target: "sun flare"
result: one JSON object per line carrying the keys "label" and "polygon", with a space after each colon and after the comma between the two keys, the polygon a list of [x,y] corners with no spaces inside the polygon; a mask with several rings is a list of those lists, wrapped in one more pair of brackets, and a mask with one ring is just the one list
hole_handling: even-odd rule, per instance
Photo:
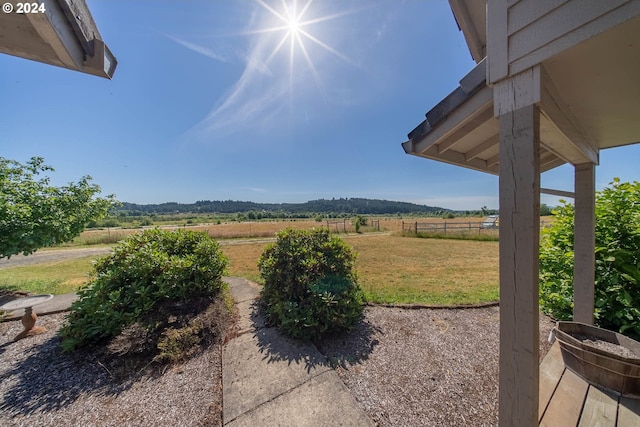
{"label": "sun flare", "polygon": [[297,35],[299,28],[300,23],[298,18],[293,11],[289,11],[286,24],[288,30],[289,36],[297,36]]}
{"label": "sun flare", "polygon": [[[203,122],[203,126],[209,131],[231,127],[251,120],[268,122],[270,127],[275,121],[270,117],[279,117],[288,105],[290,124],[295,116],[309,123],[307,107],[298,109],[299,105],[313,103],[319,98],[332,102],[336,93],[335,86],[325,83],[333,81],[345,63],[362,71],[362,66],[332,46],[344,38],[340,28],[352,28],[345,19],[343,26],[331,21],[338,20],[362,10],[365,6],[345,8],[341,1],[323,3],[312,0],[253,0],[255,5],[247,15],[248,21],[244,29],[226,34],[230,36],[247,38],[247,50],[239,49],[233,52],[243,60],[245,67],[238,80]],[[210,50],[193,44],[177,40],[180,44],[211,57]]]}
{"label": "sun flare", "polygon": [[[311,27],[319,23],[331,20],[350,13],[352,11],[345,11],[338,13],[324,16],[312,17],[313,12],[312,8],[313,0],[308,0],[301,6],[297,0],[281,0],[280,7],[270,5],[264,0],[255,0],[276,18],[276,23],[269,27],[256,31],[256,33],[280,32],[282,36],[271,52],[265,62],[270,63],[279,52],[288,44],[288,53],[290,77],[293,78],[295,57],[301,53],[314,79],[320,85],[320,78],[311,57],[307,44],[311,43],[316,45],[345,61],[351,64],[355,65],[348,57],[321,40],[319,36],[313,35]],[[320,29],[315,28],[316,32]]]}

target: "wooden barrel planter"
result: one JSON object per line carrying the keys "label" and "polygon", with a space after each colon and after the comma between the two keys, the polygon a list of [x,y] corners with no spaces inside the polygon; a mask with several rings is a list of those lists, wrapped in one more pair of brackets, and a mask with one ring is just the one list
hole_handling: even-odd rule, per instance
{"label": "wooden barrel planter", "polygon": [[554,329],[555,337],[559,342],[565,366],[592,384],[632,398],[640,399],[640,343],[619,333],[576,322],[567,322],[559,321]]}

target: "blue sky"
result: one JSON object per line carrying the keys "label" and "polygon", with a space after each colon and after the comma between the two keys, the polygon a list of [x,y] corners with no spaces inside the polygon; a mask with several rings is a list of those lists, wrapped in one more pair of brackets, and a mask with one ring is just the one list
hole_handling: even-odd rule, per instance
{"label": "blue sky", "polygon": [[[105,194],[115,194],[120,201],[140,203],[191,202],[198,200],[247,200],[259,202],[302,202],[318,198],[363,197],[413,202],[454,209],[498,208],[498,177],[403,154],[401,144],[411,130],[424,119],[424,113],[456,87],[460,79],[475,65],[446,1],[348,0],[309,0],[165,1],[87,0],[103,38],[119,61],[113,81],[0,54],[0,156],[21,161],[40,155],[56,169],[52,182],[60,186],[90,174]],[[640,180],[639,158],[640,144],[601,152],[601,164],[597,170],[597,186],[601,188],[617,176],[624,180]],[[542,186],[571,191],[573,170],[565,166],[542,175]],[[288,26],[288,13],[299,16],[297,30]],[[541,202],[556,205],[558,199],[544,195]],[[290,32],[297,34],[292,49]]]}

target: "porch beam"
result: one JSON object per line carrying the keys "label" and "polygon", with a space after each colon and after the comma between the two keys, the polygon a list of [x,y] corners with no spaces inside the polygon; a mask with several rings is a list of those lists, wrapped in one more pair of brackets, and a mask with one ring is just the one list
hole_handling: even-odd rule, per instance
{"label": "porch beam", "polygon": [[595,282],[595,164],[591,163],[575,165],[575,204],[574,233],[574,300],[573,317],[574,321],[593,325]]}
{"label": "porch beam", "polygon": [[[584,163],[591,163],[598,164],[599,160],[598,150],[594,148],[595,144],[587,138],[587,133],[578,125],[579,121],[574,116],[570,108],[564,101],[559,91],[542,66],[542,77],[541,108],[543,110],[543,114],[548,117],[557,130],[564,135],[574,150],[566,149],[567,152],[557,153],[561,156],[575,164]],[[565,148],[565,144],[560,144],[554,148],[561,150]],[[582,161],[576,161],[574,151],[582,158]]]}
{"label": "porch beam", "polygon": [[540,141],[539,132],[540,112],[535,104],[539,99],[539,69],[530,71],[498,83],[494,88],[496,112],[499,116],[500,157],[499,168],[500,238],[499,246],[500,280],[500,353],[499,404],[499,427],[517,426],[530,427],[538,426],[539,385],[539,331],[538,280],[540,186],[540,166],[539,159]]}
{"label": "porch beam", "polygon": [[575,197],[575,192],[571,192],[562,190],[553,189],[545,188],[541,188],[540,190],[542,194],[547,194],[561,197],[565,197],[574,199]]}
{"label": "porch beam", "polygon": [[40,37],[48,42],[63,66],[70,69],[82,71],[84,61],[85,53],[58,2],[51,0],[44,0],[39,3],[44,3],[46,12],[42,13],[30,13],[24,14]]}

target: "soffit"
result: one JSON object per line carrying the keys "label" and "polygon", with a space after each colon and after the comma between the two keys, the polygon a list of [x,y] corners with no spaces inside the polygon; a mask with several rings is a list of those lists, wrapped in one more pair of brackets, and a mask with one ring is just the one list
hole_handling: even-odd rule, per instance
{"label": "soffit", "polygon": [[557,88],[561,98],[593,144],[602,149],[640,142],[640,16],[639,16],[569,49],[544,62],[544,66]]}
{"label": "soffit", "polygon": [[[543,97],[538,106],[540,110],[540,165],[543,172],[566,163],[577,164],[597,161],[597,152],[602,149],[640,142],[640,41],[640,16],[568,49],[543,63]],[[486,68],[482,62],[460,81],[460,86],[428,112],[425,120],[412,131],[403,146],[406,153],[457,165],[494,174],[498,174],[498,119],[493,116],[493,90],[486,85]]]}

